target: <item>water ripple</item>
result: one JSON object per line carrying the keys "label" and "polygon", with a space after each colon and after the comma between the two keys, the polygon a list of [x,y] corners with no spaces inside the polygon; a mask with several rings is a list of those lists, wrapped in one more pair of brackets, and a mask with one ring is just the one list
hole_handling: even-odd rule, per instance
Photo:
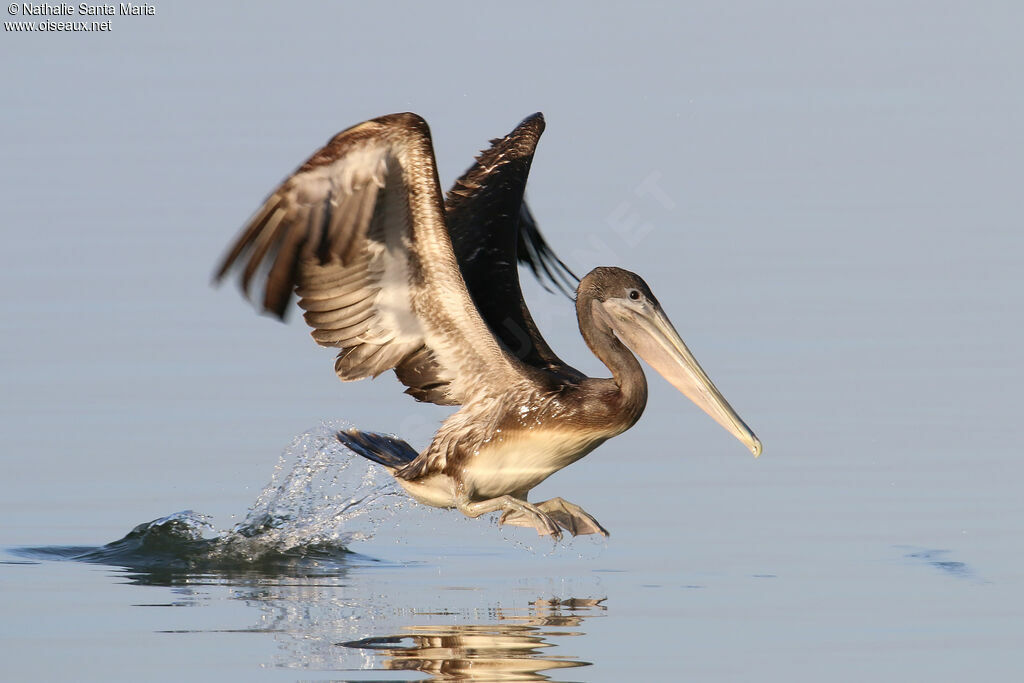
{"label": "water ripple", "polygon": [[980,580],[973,569],[965,562],[947,559],[951,551],[943,549],[935,549],[919,548],[911,546],[896,546],[906,552],[904,557],[908,559],[923,563],[940,571],[949,576],[960,579],[967,579]]}

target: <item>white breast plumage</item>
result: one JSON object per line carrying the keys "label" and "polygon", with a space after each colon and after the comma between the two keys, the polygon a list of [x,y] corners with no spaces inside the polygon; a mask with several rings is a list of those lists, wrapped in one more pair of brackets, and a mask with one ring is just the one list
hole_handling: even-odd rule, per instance
{"label": "white breast plumage", "polygon": [[463,481],[473,498],[487,498],[507,494],[525,494],[555,472],[583,457],[603,442],[603,438],[582,439],[579,433],[541,429],[533,432],[519,432],[506,439],[494,439],[482,448],[468,463],[463,471]]}

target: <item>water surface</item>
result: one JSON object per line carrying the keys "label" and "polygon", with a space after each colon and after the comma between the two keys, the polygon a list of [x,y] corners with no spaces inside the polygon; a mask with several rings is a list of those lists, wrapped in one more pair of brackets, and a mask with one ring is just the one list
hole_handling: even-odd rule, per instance
{"label": "water surface", "polygon": [[[493,8],[248,3],[246,9],[161,3],[154,17],[118,18],[109,34],[3,34],[0,56],[9,67],[2,97],[0,341],[2,464],[0,492],[0,651],[10,680],[413,680],[472,672],[567,680],[990,680],[1024,670],[1024,584],[1020,484],[1024,470],[1015,436],[1024,370],[1020,361],[1024,87],[1021,81],[1020,9],[1010,4],[963,7],[871,2],[844,8],[801,2],[739,5],[697,2],[670,8],[589,4],[527,5],[515,14]],[[342,386],[331,373],[333,354],[312,344],[300,322],[285,326],[254,314],[231,287],[212,290],[209,277],[223,247],[278,181],[339,129],[373,116],[407,109],[423,114],[432,126],[442,184],[450,183],[484,144],[539,109],[549,122],[531,174],[530,204],[552,245],[575,271],[615,264],[642,273],[710,376],[766,445],[758,461],[659,378],[651,377],[650,406],[637,426],[537,488],[537,499],[562,496],[591,512],[613,535],[554,544],[528,531],[409,504],[323,442],[304,451],[309,470],[276,462],[298,437],[339,419],[425,445],[445,410],[408,401],[392,377]],[[591,375],[605,372],[579,339],[570,303],[523,280],[534,316],[557,353]]]}

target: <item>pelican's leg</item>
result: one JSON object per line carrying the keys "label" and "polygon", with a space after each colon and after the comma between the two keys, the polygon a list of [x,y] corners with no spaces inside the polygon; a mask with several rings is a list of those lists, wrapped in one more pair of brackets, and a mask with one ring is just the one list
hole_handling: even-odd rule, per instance
{"label": "pelican's leg", "polygon": [[608,537],[609,533],[595,518],[576,505],[559,497],[535,504],[536,507],[573,535],[598,534]]}
{"label": "pelican's leg", "polygon": [[500,522],[519,526],[534,527],[540,536],[549,535],[556,540],[561,539],[561,531],[558,524],[550,517],[537,507],[523,500],[506,495],[491,499],[471,503],[465,496],[459,496],[456,501],[456,506],[459,511],[472,518],[476,518],[484,514],[500,510],[504,511]]}

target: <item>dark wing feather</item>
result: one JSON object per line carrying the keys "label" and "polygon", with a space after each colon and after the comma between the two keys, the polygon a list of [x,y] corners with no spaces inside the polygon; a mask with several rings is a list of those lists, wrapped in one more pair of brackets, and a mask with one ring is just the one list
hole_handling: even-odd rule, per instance
{"label": "dark wing feather", "polygon": [[238,268],[245,291],[266,272],[262,309],[283,318],[293,292],[298,294],[314,339],[321,345],[341,348],[334,367],[341,380],[357,380],[393,369],[417,399],[455,406],[489,392],[503,391],[517,377],[512,361],[482,320],[462,282],[446,226],[427,123],[414,114],[394,114],[369,121],[339,133],[271,194],[228,252],[217,274],[218,279]]}
{"label": "dark wing feather", "polygon": [[520,264],[529,267],[533,275],[548,291],[552,291],[547,283],[549,283],[571,299],[575,298],[575,292],[580,280],[549,246],[540,232],[535,219],[525,199],[521,204],[518,227],[517,258]]}
{"label": "dark wing feather", "polygon": [[580,375],[555,355],[540,333],[523,299],[516,262],[525,263],[543,283],[545,278],[565,292],[565,284],[575,289],[574,275],[546,244],[524,200],[524,192],[535,149],[544,128],[544,118],[538,113],[527,118],[506,137],[492,141],[492,146],[478,156],[475,164],[460,177],[448,193],[445,205],[449,230],[457,260],[468,290],[481,315],[493,333],[511,353],[527,364],[572,376]]}

